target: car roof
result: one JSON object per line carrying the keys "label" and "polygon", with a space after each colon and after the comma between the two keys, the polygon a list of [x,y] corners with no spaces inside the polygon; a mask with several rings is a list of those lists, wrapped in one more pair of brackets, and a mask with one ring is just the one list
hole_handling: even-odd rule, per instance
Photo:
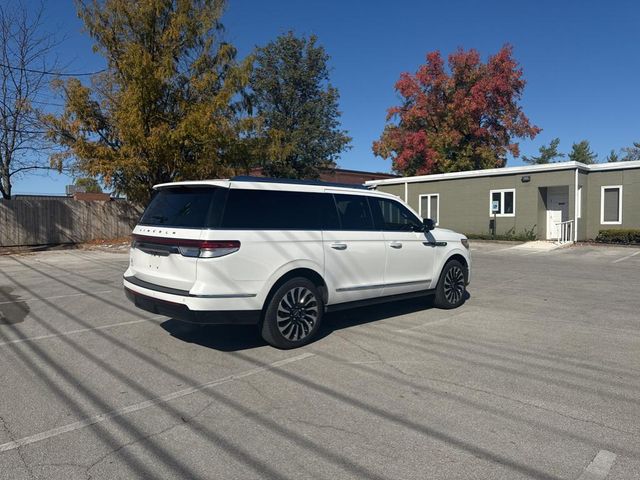
{"label": "car roof", "polygon": [[183,181],[159,184],[152,187],[156,189],[173,188],[183,186],[211,186],[236,189],[267,190],[309,192],[328,192],[365,195],[397,199],[398,197],[394,195],[376,190],[372,190],[364,186],[315,181],[304,181],[285,179],[265,179],[261,177],[235,177],[231,179],[218,179],[194,181]]}

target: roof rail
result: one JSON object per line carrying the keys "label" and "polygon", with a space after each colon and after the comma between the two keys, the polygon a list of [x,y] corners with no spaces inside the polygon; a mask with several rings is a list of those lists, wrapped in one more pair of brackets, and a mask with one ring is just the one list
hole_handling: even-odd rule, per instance
{"label": "roof rail", "polygon": [[351,184],[332,182],[328,182],[316,180],[289,179],[279,178],[260,177],[248,176],[236,176],[230,179],[231,181],[242,182],[250,182],[273,183],[286,184],[309,185],[331,187],[335,187],[368,190],[370,188],[362,184]]}

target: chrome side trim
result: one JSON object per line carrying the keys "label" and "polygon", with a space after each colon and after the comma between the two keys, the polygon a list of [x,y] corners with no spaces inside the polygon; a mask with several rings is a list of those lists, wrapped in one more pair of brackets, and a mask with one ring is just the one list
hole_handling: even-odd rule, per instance
{"label": "chrome side trim", "polygon": [[149,290],[180,296],[196,298],[245,298],[256,297],[258,294],[248,293],[226,294],[206,294],[202,295],[190,294],[189,291],[171,288],[153,284],[139,279],[133,276],[125,277],[122,278],[127,282]]}
{"label": "chrome side trim", "polygon": [[238,294],[224,294],[214,295],[216,294],[210,295],[196,295],[190,294],[191,297],[204,298],[245,298],[256,297],[257,295],[258,294],[240,293]]}
{"label": "chrome side trim", "polygon": [[350,287],[337,288],[336,291],[338,292],[353,291],[366,290],[371,289],[388,287],[405,286],[417,285],[431,282],[431,279],[427,279],[423,280],[406,282],[398,282],[381,284],[365,285]]}
{"label": "chrome side trim", "polygon": [[365,290],[369,289],[382,288],[386,285],[384,284],[374,284],[372,285],[364,285],[352,287],[348,287],[338,288],[336,290],[337,292],[352,291]]}
{"label": "chrome side trim", "polygon": [[447,242],[445,241],[437,241],[433,242],[429,241],[421,242],[426,246],[435,246],[433,247],[447,246]]}

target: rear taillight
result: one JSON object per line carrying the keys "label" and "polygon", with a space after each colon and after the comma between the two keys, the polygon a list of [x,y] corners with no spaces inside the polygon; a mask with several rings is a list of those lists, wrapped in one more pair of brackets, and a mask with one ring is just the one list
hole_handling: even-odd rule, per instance
{"label": "rear taillight", "polygon": [[197,245],[179,245],[179,250],[182,255],[188,257],[211,258],[221,257],[238,251],[240,247],[240,241],[208,241],[197,241]]}
{"label": "rear taillight", "polygon": [[203,240],[181,239],[135,235],[132,236],[132,248],[139,248],[143,250],[153,249],[153,245],[160,245],[165,246],[169,253],[179,253],[186,257],[209,258],[216,258],[231,254],[239,250],[241,245],[240,241],[234,240]]}

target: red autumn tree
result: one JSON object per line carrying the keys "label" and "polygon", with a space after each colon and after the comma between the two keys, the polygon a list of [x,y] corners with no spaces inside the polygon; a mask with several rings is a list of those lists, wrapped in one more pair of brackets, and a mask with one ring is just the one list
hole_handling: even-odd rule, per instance
{"label": "red autumn tree", "polygon": [[531,124],[519,105],[525,83],[522,70],[513,58],[511,46],[505,45],[498,53],[490,57],[486,63],[482,63],[479,53],[473,49],[466,51],[460,49],[448,57],[448,72],[440,54],[437,50],[428,54],[425,62],[415,74],[402,73],[395,87],[402,98],[402,105],[389,108],[386,125],[380,139],[373,143],[373,152],[380,157],[392,159],[394,170],[403,175],[439,173],[501,167],[505,166],[507,154],[519,156],[519,147],[514,138],[534,138],[541,129]]}

